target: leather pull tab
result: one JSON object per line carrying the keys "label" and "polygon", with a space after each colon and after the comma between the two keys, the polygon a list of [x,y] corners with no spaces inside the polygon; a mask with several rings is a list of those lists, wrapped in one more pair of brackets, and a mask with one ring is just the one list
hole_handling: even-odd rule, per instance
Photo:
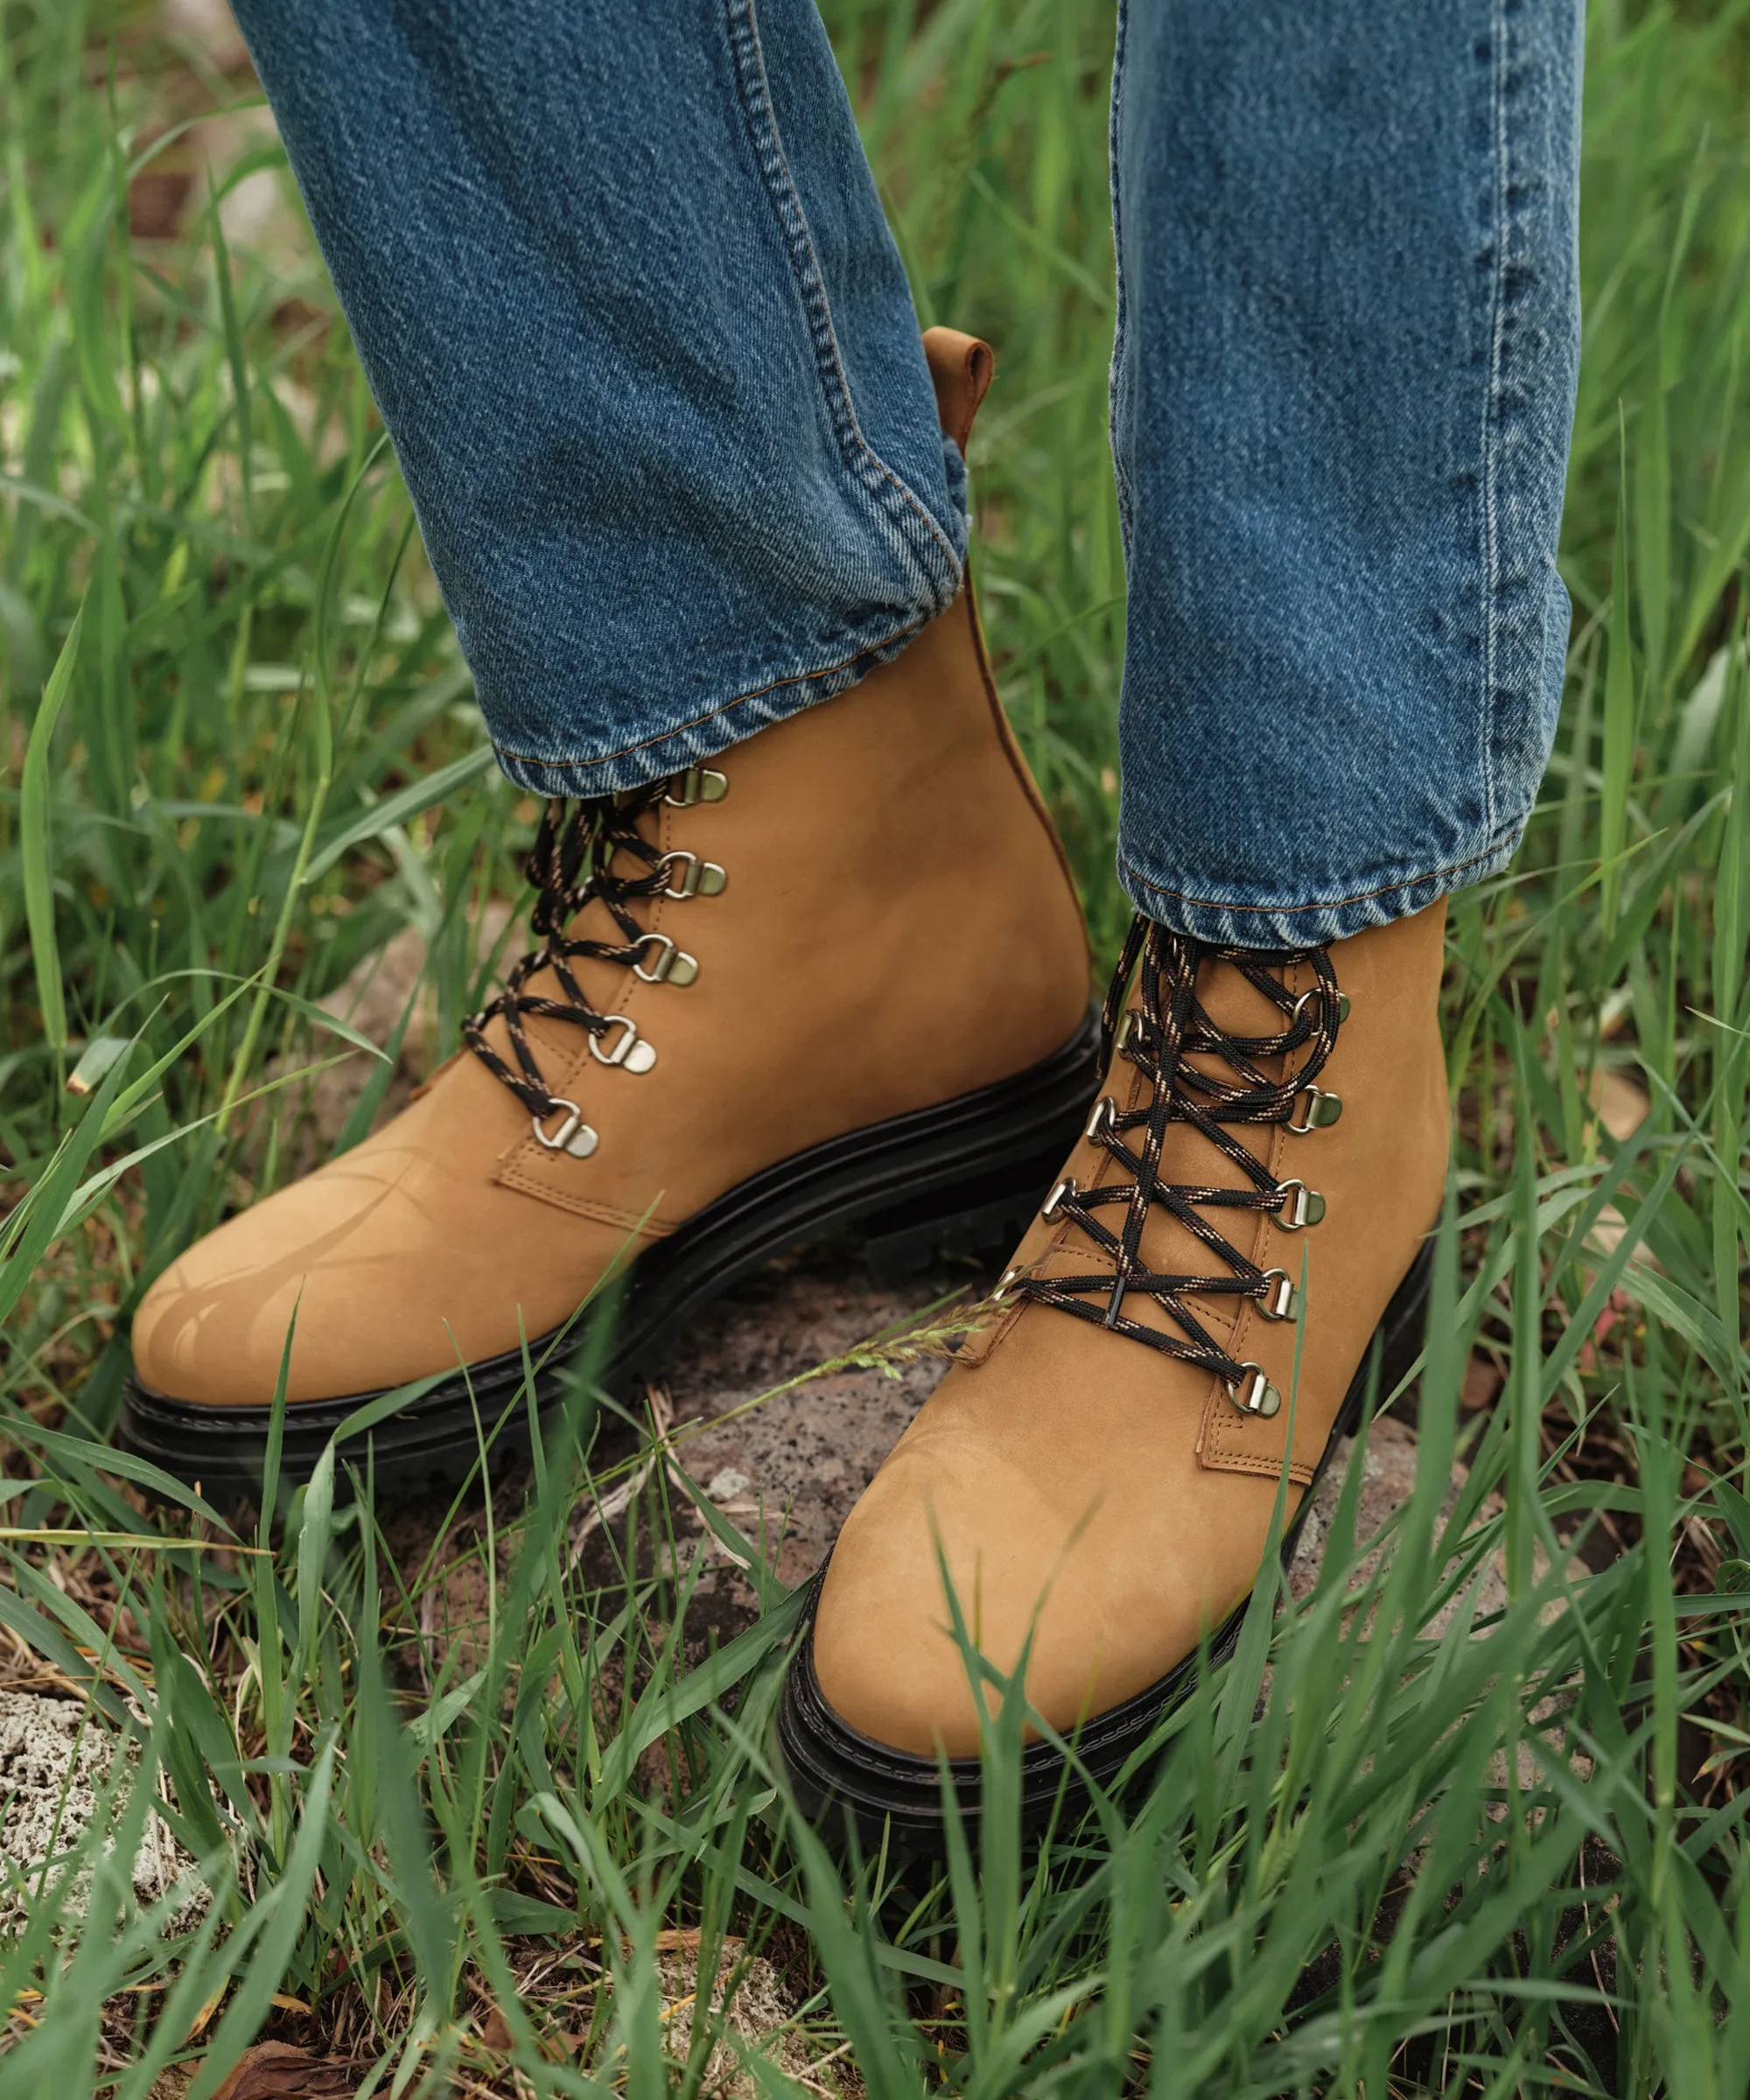
{"label": "leather pull tab", "polygon": [[964,457],[976,416],[995,374],[995,354],[990,344],[956,330],[934,326],[924,332],[922,340],[935,393],[942,427],[954,440]]}

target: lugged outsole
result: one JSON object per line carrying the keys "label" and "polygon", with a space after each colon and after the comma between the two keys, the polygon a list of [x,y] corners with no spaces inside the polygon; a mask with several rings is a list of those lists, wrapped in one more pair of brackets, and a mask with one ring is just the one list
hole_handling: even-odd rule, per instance
{"label": "lugged outsole", "polygon": [[[854,1817],[860,1838],[872,1847],[886,1840],[919,1855],[939,1856],[945,1840],[940,1768],[936,1761],[874,1742],[842,1721],[822,1694],[813,1665],[812,1599],[780,1704],[776,1738],[799,1802],[812,1819],[829,1826],[834,1815]],[[1377,1364],[1377,1392],[1389,1395],[1407,1373],[1422,1347],[1432,1257],[1432,1241],[1424,1243],[1393,1298],[1344,1398],[1315,1473],[1281,1544],[1284,1565],[1290,1560],[1314,1494],[1343,1438],[1359,1429]],[[1102,1786],[1116,1777],[1161,1719],[1189,1695],[1200,1662],[1194,1653],[1133,1698],[1085,1723],[1074,1740],[1075,1754],[1090,1778]],[[1065,1760],[1048,1742],[1033,1742],[1021,1752],[1023,1827],[1042,1823],[1067,1789]],[[955,1759],[947,1764],[955,1797],[969,1829],[976,1824],[982,1770],[977,1759]],[[1249,1601],[1236,1604],[1208,1644],[1209,1661],[1218,1664],[1234,1653]],[[816,1597],[826,1572],[824,1564],[813,1579]]]}
{"label": "lugged outsole", "polygon": [[[862,1227],[877,1279],[892,1283],[927,1266],[936,1250],[1004,1253],[1019,1236],[1079,1132],[1101,1076],[1099,1021],[1092,1011],[1074,1036],[1047,1060],[1004,1082],[808,1148],[738,1185],[639,1259],[620,1292],[613,1340],[600,1381],[611,1393],[630,1389],[655,1368],[689,1318],[770,1257],[844,1225]],[[480,1456],[481,1427],[494,1434],[494,1457],[528,1448],[524,1359],[520,1348],[470,1365],[340,1449],[362,1471],[368,1452],[379,1488],[401,1494],[461,1479]],[[152,1391],[130,1374],[125,1383],[120,1427],[123,1447],[214,1496],[255,1496],[262,1480],[271,1410],[259,1404],[225,1408],[194,1405]],[[307,1478],[340,1424],[381,1394],[362,1392],[286,1409],[280,1476],[288,1485]],[[537,1409],[551,1409],[589,1331],[584,1320],[530,1341]]]}

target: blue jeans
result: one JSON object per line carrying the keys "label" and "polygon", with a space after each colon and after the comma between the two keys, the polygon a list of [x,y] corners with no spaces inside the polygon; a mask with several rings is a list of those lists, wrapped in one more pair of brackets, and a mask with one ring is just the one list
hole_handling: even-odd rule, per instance
{"label": "blue jeans", "polygon": [[[1571,614],[1554,564],[1578,356],[1576,204],[1582,0],[1132,0],[1122,19],[1112,115],[1119,315],[1112,424],[1129,570],[1119,874],[1140,909],[1186,934],[1263,947],[1327,941],[1414,910],[1505,864],[1528,817],[1554,732]],[[814,0],[237,0],[235,4],[405,476],[505,771],[541,794],[594,795],[656,779],[850,685],[953,600],[967,531],[959,454],[942,439],[907,286]]]}

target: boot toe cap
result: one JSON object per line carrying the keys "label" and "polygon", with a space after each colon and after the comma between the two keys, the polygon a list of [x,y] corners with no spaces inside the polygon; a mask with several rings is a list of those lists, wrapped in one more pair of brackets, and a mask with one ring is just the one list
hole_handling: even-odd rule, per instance
{"label": "boot toe cap", "polygon": [[614,1256],[624,1235],[584,1220],[566,1220],[558,1232],[546,1207],[491,1184],[434,1202],[430,1172],[410,1172],[402,1149],[386,1144],[360,1149],[233,1217],[188,1250],[150,1288],[135,1318],[133,1348],[136,1379],[154,1394],[186,1404],[218,1408],[271,1404],[285,1364],[290,1404],[368,1395],[518,1348],[522,1333],[532,1341],[568,1319]]}
{"label": "boot toe cap", "polygon": [[294,1245],[276,1253],[265,1242],[279,1221],[270,1214],[277,1198],[222,1226],[188,1250],[152,1284],[136,1313],[131,1339],[135,1377],[153,1394],[190,1405],[218,1407],[270,1404],[274,1398],[289,1339],[318,1309],[304,1303],[313,1261],[308,1246]]}
{"label": "boot toe cap", "polygon": [[[1025,1658],[1028,1704],[1051,1727],[1067,1732],[1150,1684],[1194,1647],[1208,1604],[1194,1572],[1122,1556],[1097,1508],[1082,1508],[986,1449],[959,1448],[948,1438],[904,1441],[847,1522],[823,1581],[813,1631],[814,1670],[822,1696],[841,1723],[868,1740],[920,1757],[977,1755],[981,1726],[969,1657],[955,1629],[951,1585],[965,1640],[1004,1677]],[[985,1711],[995,1712],[1001,1689],[985,1680]]]}

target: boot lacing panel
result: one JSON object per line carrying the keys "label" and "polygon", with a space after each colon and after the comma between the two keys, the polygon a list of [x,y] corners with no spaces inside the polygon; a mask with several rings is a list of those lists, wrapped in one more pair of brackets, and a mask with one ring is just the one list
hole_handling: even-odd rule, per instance
{"label": "boot lacing panel", "polygon": [[[1297,1292],[1285,1270],[1261,1269],[1202,1214],[1224,1210],[1269,1214],[1286,1230],[1318,1224],[1325,1200],[1301,1179],[1277,1180],[1232,1128],[1278,1125],[1301,1136],[1337,1121],[1342,1102],[1314,1083],[1329,1058],[1348,1006],[1326,948],[1262,951],[1194,940],[1138,916],[1131,924],[1102,1015],[1107,1058],[1115,1047],[1151,1082],[1146,1105],[1122,1111],[1110,1096],[1095,1103],[1084,1136],[1119,1162],[1128,1178],[1088,1190],[1066,1177],[1047,1195],[1041,1214],[1075,1227],[1110,1258],[1112,1268],[1060,1277],[1012,1269],[997,1287],[999,1299],[1022,1298],[1068,1312],[1214,1374],[1242,1412],[1269,1417],[1280,1410],[1280,1396],[1257,1365],[1240,1361],[1214,1340],[1193,1310],[1197,1299],[1228,1298],[1254,1302],[1266,1320],[1294,1318]],[[1205,960],[1230,964],[1284,1015],[1281,1032],[1255,1038],[1229,1032],[1214,1023],[1196,996],[1197,970]],[[1174,1123],[1190,1124],[1245,1175],[1247,1187],[1164,1183],[1158,1169],[1167,1130]],[[1221,1266],[1210,1274],[1154,1272],[1141,1259],[1141,1240],[1152,1205],[1180,1222]],[[1182,1333],[1174,1335],[1131,1319],[1123,1308],[1136,1292],[1156,1300]],[[1284,979],[1297,966],[1312,970],[1317,984],[1297,997]],[[1140,961],[1139,1003],[1125,1010],[1124,999]],[[1208,1072],[1189,1060],[1201,1054],[1228,1068]],[[1272,1077],[1262,1062],[1281,1059],[1281,1077]]]}
{"label": "boot lacing panel", "polygon": [[[626,1015],[600,1012],[586,997],[570,966],[584,957],[628,967],[645,983],[685,985],[697,976],[698,964],[669,934],[644,928],[631,906],[662,896],[676,901],[719,893],[727,880],[724,868],[688,850],[662,852],[639,832],[639,821],[664,803],[676,807],[721,800],[727,791],[727,776],[712,767],[693,767],[680,774],[612,796],[575,802],[549,801],[527,864],[528,878],[538,892],[530,926],[541,942],[512,969],[499,996],[462,1026],[467,1046],[530,1111],[534,1136],[547,1148],[587,1158],[598,1142],[576,1102],[551,1094],[526,1035],[525,1021],[535,1015],[585,1030],[592,1054],[602,1064],[640,1074],[656,1062],[656,1049]],[[567,931],[592,900],[604,905],[622,937],[620,941],[569,936]],[[494,1017],[502,1017],[515,1068],[493,1048],[484,1032]],[[550,969],[562,996],[529,995],[523,988],[542,969]],[[641,872],[627,875],[614,872],[613,862],[623,854]]]}

